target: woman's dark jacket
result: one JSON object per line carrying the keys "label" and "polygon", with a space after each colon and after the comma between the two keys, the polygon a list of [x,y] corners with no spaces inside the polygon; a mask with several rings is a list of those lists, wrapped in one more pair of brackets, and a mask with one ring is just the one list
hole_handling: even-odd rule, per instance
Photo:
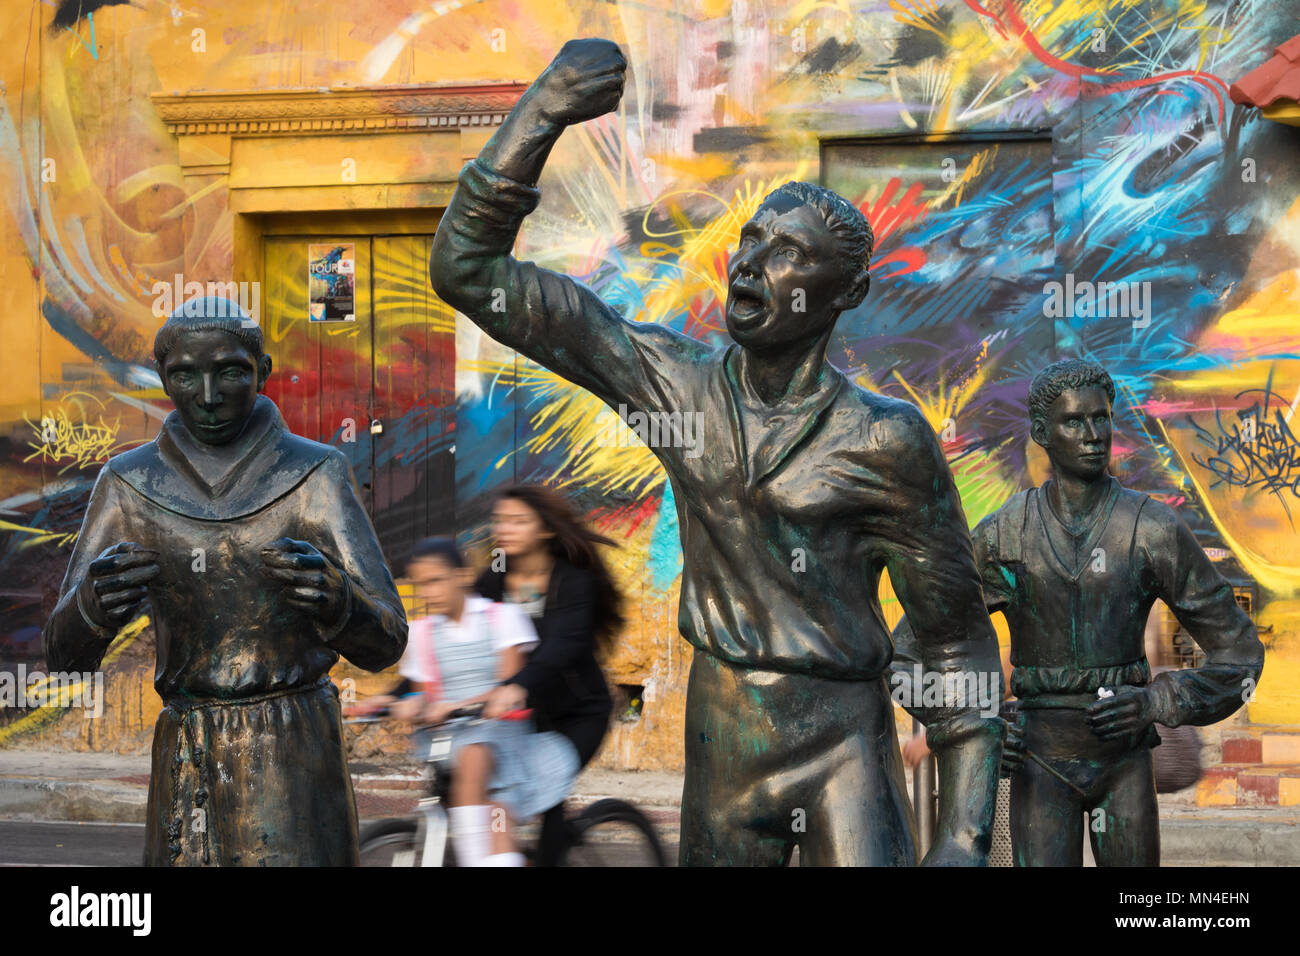
{"label": "woman's dark jacket", "polygon": [[[595,654],[594,622],[596,607],[596,582],[593,573],[559,558],[552,569],[542,617],[534,622],[540,640],[523,669],[503,683],[515,683],[528,690],[530,706],[538,713],[539,729],[555,729],[575,742],[583,765],[592,758],[605,732],[613,703]],[[479,576],[475,588],[481,596],[494,601],[504,601],[505,572],[486,570]]]}

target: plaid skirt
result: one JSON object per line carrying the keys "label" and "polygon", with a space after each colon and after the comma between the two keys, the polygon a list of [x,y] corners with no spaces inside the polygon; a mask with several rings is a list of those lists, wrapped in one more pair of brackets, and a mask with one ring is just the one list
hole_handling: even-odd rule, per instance
{"label": "plaid skirt", "polygon": [[[490,798],[505,808],[517,822],[544,812],[561,803],[571,791],[580,768],[578,752],[568,738],[557,732],[536,732],[532,720],[489,720],[453,727],[451,756],[453,766],[460,749],[471,744],[485,744],[492,750],[493,771],[488,788]],[[422,755],[426,753],[434,731],[420,731],[415,736],[417,752]]]}

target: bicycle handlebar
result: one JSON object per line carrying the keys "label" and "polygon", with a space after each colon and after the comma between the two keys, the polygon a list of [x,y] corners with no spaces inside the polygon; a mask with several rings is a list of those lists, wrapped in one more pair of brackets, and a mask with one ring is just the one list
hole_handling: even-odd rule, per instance
{"label": "bicycle handlebar", "polygon": [[[456,709],[445,716],[444,722],[455,719],[480,717],[486,705],[482,701]],[[362,716],[346,718],[345,722],[359,722],[392,716],[390,707],[383,707]],[[500,715],[495,719],[508,720],[525,720],[531,718],[534,712],[532,708],[527,708],[509,711]],[[415,726],[417,730],[427,730],[441,725],[439,724],[423,723]]]}

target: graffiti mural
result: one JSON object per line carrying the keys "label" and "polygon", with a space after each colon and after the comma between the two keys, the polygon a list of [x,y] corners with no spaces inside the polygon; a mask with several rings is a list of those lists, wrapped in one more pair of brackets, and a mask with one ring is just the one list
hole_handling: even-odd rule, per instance
{"label": "graffiti mural", "polygon": [[[0,112],[5,251],[0,259],[0,296],[13,344],[0,361],[0,662],[39,661],[39,633],[95,474],[106,457],[152,437],[169,406],[149,362],[157,281],[231,281],[236,268],[228,175],[197,177],[153,107],[150,93],[531,80],[569,36],[608,35],[629,52],[628,91],[621,112],[566,132],[541,183],[542,205],[524,225],[518,255],[577,276],[630,317],[720,342],[727,261],[740,227],[766,191],[790,179],[821,180],[866,212],[877,234],[870,296],[841,320],[830,358],[860,384],[917,403],[943,440],[972,523],[1046,472],[1024,426],[1028,380],[1061,355],[1095,358],[1117,381],[1115,468],[1123,482],[1176,506],[1233,581],[1251,589],[1270,659],[1250,720],[1300,724],[1300,422],[1300,178],[1295,132],[1231,101],[1227,89],[1297,31],[1300,4],[1291,0],[805,0],[500,4],[383,0],[358,11],[201,0],[182,5],[85,4],[80,18],[38,2],[0,15],[29,57],[7,62]],[[357,244],[356,327],[279,328],[278,310],[308,310],[306,244],[278,238],[262,250],[264,327],[278,363],[272,389],[295,430],[346,449],[394,562],[402,528],[461,533],[472,548],[484,548],[491,490],[518,479],[551,482],[573,495],[593,522],[623,544],[614,562],[634,610],[608,674],[636,700],[603,758],[619,765],[672,766],[679,760],[681,698],[690,651],[675,635],[677,516],[663,472],[644,444],[607,440],[614,412],[572,384],[496,345],[433,299],[421,263],[428,236],[389,241],[378,228],[365,239],[317,236]],[[25,716],[0,714],[0,729]]]}

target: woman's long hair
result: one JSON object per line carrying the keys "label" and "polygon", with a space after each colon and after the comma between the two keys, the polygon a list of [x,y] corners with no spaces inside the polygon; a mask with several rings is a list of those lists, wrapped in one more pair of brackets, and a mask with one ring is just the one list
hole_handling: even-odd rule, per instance
{"label": "woman's long hair", "polygon": [[573,566],[591,571],[595,580],[595,598],[594,629],[597,648],[603,652],[608,652],[625,620],[622,610],[623,599],[601,557],[596,545],[617,546],[614,541],[589,529],[565,496],[545,486],[530,484],[510,486],[499,493],[499,498],[516,500],[525,504],[537,514],[546,530],[554,536],[549,539],[549,549],[554,557],[566,559]]}

